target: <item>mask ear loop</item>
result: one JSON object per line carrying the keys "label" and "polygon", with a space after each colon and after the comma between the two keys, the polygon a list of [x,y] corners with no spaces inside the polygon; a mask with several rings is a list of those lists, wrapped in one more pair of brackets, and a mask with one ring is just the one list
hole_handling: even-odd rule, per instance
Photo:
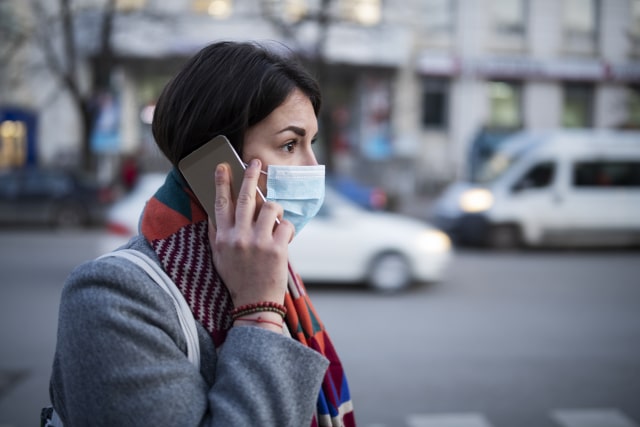
{"label": "mask ear loop", "polygon": [[[257,192],[261,198],[263,202],[267,202],[266,198],[262,192],[259,187],[256,187]],[[249,166],[249,164],[244,162],[242,163],[245,169]],[[260,173],[268,176],[267,172],[260,170]],[[280,225],[280,221],[277,217],[275,221],[277,223],[276,224]]]}

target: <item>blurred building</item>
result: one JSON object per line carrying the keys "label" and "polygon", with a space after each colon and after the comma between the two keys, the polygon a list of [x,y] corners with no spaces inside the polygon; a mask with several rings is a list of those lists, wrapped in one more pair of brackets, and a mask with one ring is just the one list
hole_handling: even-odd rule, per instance
{"label": "blurred building", "polygon": [[[327,109],[321,125],[329,128],[324,141],[335,171],[382,187],[399,196],[437,190],[442,184],[468,173],[473,141],[480,132],[507,131],[523,128],[589,127],[627,127],[640,125],[640,0],[408,0],[401,2],[366,0],[117,0],[112,43],[118,66],[112,76],[113,90],[104,101],[103,129],[93,148],[105,158],[134,153],[148,157],[158,156],[149,131],[154,102],[164,84],[186,58],[208,42],[219,39],[279,40],[302,54],[320,69]],[[22,76],[3,89],[0,106],[14,105],[33,110],[37,117],[38,161],[47,163],[63,161],[79,142],[76,119],[68,100],[56,89],[59,85],[41,70],[38,74],[17,73]],[[89,74],[92,55],[96,48],[100,8],[104,1],[76,0],[77,40],[86,61],[85,72]],[[9,67],[23,67],[37,62],[37,51],[13,56]],[[25,2],[10,0],[19,15],[25,14]]]}

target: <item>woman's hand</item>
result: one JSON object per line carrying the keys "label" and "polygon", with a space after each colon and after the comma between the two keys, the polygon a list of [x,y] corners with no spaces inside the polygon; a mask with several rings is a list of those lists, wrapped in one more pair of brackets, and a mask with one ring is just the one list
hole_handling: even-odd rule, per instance
{"label": "woman's hand", "polygon": [[256,217],[256,191],[262,163],[254,159],[246,170],[237,201],[232,201],[229,166],[225,164],[218,165],[215,172],[216,197],[215,210],[217,230],[209,220],[209,237],[215,267],[229,290],[235,306],[265,301],[283,303],[288,279],[288,245],[294,234],[294,227],[288,221],[281,219],[277,226],[275,218],[282,218],[283,210],[278,204],[271,202],[263,203]]}

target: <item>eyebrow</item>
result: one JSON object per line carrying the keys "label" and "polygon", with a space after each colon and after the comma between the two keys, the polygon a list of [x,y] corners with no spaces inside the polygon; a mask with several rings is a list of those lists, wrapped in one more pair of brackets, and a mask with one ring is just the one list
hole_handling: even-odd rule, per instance
{"label": "eyebrow", "polygon": [[276,133],[279,133],[277,134],[283,133],[287,131],[291,131],[295,133],[300,136],[305,136],[306,134],[306,130],[297,126],[290,125],[283,129]]}

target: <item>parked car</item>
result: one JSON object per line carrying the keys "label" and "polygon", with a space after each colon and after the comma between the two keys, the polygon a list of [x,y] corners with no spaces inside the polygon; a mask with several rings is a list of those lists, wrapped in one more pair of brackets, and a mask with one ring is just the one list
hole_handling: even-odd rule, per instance
{"label": "parked car", "polygon": [[640,245],[640,132],[604,130],[563,130],[550,132],[522,132],[505,141],[486,164],[475,182],[456,182],[448,188],[434,204],[433,220],[437,226],[448,232],[461,244],[485,245],[497,248],[511,248],[521,246],[575,246]]}
{"label": "parked car", "polygon": [[30,167],[4,171],[0,172],[0,223],[7,225],[17,225],[36,224],[70,228],[102,223],[105,211],[113,199],[113,192],[108,188],[102,188],[96,182],[72,172],[60,170],[35,168]]}
{"label": "parked car", "polygon": [[[449,238],[445,233],[421,221],[395,214],[369,211],[348,200],[331,187],[327,185],[325,201],[319,213],[290,244],[290,261],[302,278],[308,282],[353,284],[365,283],[377,290],[394,291],[404,288],[415,282],[437,282],[443,280],[452,256],[452,250]],[[138,185],[130,195],[114,205],[108,215],[108,227],[113,234],[127,238],[137,232],[137,224],[145,203],[163,182],[165,175],[149,175],[142,177]],[[117,246],[116,242],[109,241],[109,250]]]}

